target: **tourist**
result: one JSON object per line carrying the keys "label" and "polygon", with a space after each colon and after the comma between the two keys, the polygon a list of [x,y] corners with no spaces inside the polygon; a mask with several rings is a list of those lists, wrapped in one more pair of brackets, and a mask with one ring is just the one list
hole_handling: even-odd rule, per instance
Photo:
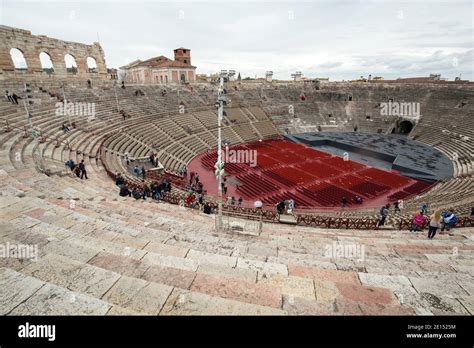
{"label": "tourist", "polygon": [[118,187],[120,187],[125,184],[125,183],[124,179],[120,173],[117,173],[116,180],[115,182]]}
{"label": "tourist", "polygon": [[143,167],[142,165],[141,170],[142,179],[145,179],[146,175],[146,171],[144,165]]}
{"label": "tourist", "polygon": [[81,175],[81,171],[79,165],[75,165],[73,171],[74,174],[79,178]]}
{"label": "tourist", "polygon": [[120,190],[119,195],[123,197],[129,196],[130,198],[131,194],[131,193],[128,188],[124,183],[120,188]]}
{"label": "tourist", "polygon": [[18,99],[22,99],[14,93],[11,95],[12,101],[13,103],[18,104]]}
{"label": "tourist", "polygon": [[411,224],[410,231],[411,232],[416,232],[421,230],[426,220],[426,218],[424,215],[423,211],[417,213],[413,219]]}
{"label": "tourist", "polygon": [[293,199],[290,199],[288,205],[288,213],[290,213],[290,215],[293,211],[295,207],[295,203]]}
{"label": "tourist", "polygon": [[142,180],[143,190],[143,199],[145,199],[151,195],[151,191],[149,187],[145,182],[146,181]]}
{"label": "tourist", "polygon": [[206,214],[210,214],[212,213],[212,209],[211,205],[207,202],[204,203],[203,212]]}
{"label": "tourist", "polygon": [[6,90],[5,96],[8,101],[13,103],[13,99],[8,90]]}
{"label": "tourist", "polygon": [[263,205],[262,201],[260,200],[256,200],[254,203],[254,208],[258,210],[261,210]]}
{"label": "tourist", "polygon": [[185,203],[186,206],[190,208],[194,208],[195,204],[195,197],[194,193],[190,192],[186,198]]}
{"label": "tourist", "polygon": [[137,164],[136,166],[135,164],[134,170],[133,168],[133,172],[137,178],[138,176],[139,178],[140,173],[140,169]]}
{"label": "tourist", "polygon": [[347,200],[345,196],[343,196],[341,200],[341,204],[342,208],[345,208],[347,205]]}
{"label": "tourist", "polygon": [[164,191],[169,193],[170,191],[171,193],[171,182],[167,180],[166,179],[165,184]]}
{"label": "tourist", "polygon": [[202,194],[203,192],[203,185],[200,181],[197,186],[196,191],[198,194]]}
{"label": "tourist", "polygon": [[398,212],[400,212],[400,200],[396,201],[394,204],[396,214]]}
{"label": "tourist", "polygon": [[457,217],[453,209],[450,209],[449,211],[442,214],[443,218],[443,222],[442,224],[441,231],[444,231],[445,229],[449,232],[455,226],[457,219]]}
{"label": "tourist", "polygon": [[242,205],[243,200],[242,197],[239,197],[238,202],[238,206],[241,207]]}
{"label": "tourist", "polygon": [[423,203],[421,206],[421,211],[425,214],[427,214],[428,210],[428,205],[427,203]]}
{"label": "tourist", "polygon": [[81,160],[81,162],[78,167],[79,167],[80,171],[81,171],[81,175],[80,177],[82,180],[85,176],[85,179],[88,179],[87,174],[86,168],[85,167],[84,160]]}
{"label": "tourist", "polygon": [[202,205],[203,207],[204,199],[204,198],[202,194],[198,194],[198,204],[200,209],[201,207]]}
{"label": "tourist", "polygon": [[141,191],[139,190],[137,186],[135,186],[132,191],[132,196],[137,200],[143,197],[143,195]]}
{"label": "tourist", "polygon": [[150,163],[153,165],[155,164],[155,157],[154,153],[151,153],[149,156]]}
{"label": "tourist", "polygon": [[160,200],[161,199],[162,189],[162,184],[158,184],[154,183],[154,186],[152,188],[154,197],[156,200]]}
{"label": "tourist", "polygon": [[61,129],[64,133],[65,134],[71,130],[64,124],[62,124]]}
{"label": "tourist", "polygon": [[387,216],[388,218],[389,213],[389,209],[390,205],[388,204],[387,204],[380,209],[380,213],[381,217],[378,224],[378,227],[383,226],[384,226]]}
{"label": "tourist", "polygon": [[196,186],[199,182],[199,175],[197,174],[196,173],[195,180]]}
{"label": "tourist", "polygon": [[71,173],[74,169],[75,165],[73,160],[71,159],[69,159],[69,160],[65,162],[65,164],[71,171]]}
{"label": "tourist", "polygon": [[437,230],[441,225],[442,221],[443,223],[443,218],[441,214],[441,210],[437,209],[435,212],[430,218],[429,229],[428,234],[428,238],[432,240],[435,235]]}
{"label": "tourist", "polygon": [[278,203],[276,207],[279,214],[283,214],[285,209],[285,203],[286,202],[282,201]]}

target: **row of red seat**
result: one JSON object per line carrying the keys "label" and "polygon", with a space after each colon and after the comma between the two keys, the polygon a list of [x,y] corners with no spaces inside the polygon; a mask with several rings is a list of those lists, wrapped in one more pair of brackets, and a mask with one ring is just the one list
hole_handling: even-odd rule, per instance
{"label": "row of red seat", "polygon": [[402,176],[397,174],[393,173],[374,168],[370,168],[359,172],[357,174],[368,179],[368,181],[374,181],[388,186],[393,188],[397,188],[406,185],[410,183],[411,179]]}
{"label": "row of red seat", "polygon": [[271,192],[277,191],[281,188],[257,174],[253,173],[249,173],[245,174],[237,175],[237,179],[242,183],[238,186],[237,191],[247,197],[260,197],[267,194]]}
{"label": "row of red seat", "polygon": [[302,195],[296,194],[290,193],[292,192],[284,191],[286,192],[274,194],[263,199],[262,202],[266,204],[276,204],[282,201],[292,199],[295,203],[295,207],[310,207],[315,205],[314,201]]}

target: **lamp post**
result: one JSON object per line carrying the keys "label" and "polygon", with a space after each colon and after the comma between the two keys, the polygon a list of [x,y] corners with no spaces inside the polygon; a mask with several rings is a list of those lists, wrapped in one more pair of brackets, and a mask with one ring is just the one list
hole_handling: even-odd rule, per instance
{"label": "lamp post", "polygon": [[221,230],[223,226],[222,211],[222,176],[224,168],[224,164],[222,160],[222,134],[221,129],[224,112],[224,106],[227,102],[227,98],[225,94],[224,87],[224,78],[228,78],[236,74],[234,71],[230,71],[222,70],[220,74],[220,78],[216,106],[218,109],[218,156],[216,166],[216,170],[218,185],[218,196],[217,200],[218,204],[218,218],[217,229]]}

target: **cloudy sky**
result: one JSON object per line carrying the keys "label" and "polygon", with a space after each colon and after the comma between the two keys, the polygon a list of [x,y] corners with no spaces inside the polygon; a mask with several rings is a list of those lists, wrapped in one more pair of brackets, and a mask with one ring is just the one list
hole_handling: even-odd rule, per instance
{"label": "cloudy sky", "polygon": [[105,51],[107,66],[118,67],[139,58],[143,60],[160,54],[172,58],[174,48],[183,46],[192,49],[192,64],[198,67],[198,73],[210,73],[225,69],[240,71],[242,76],[263,76],[266,70],[272,70],[276,78],[289,79],[292,72],[300,71],[307,77],[328,77],[332,80],[352,79],[370,74],[390,78],[417,76],[427,76],[431,73],[439,73],[450,79],[460,75],[465,79],[474,80],[474,32],[473,5],[472,1],[442,0],[389,1],[385,0],[344,0],[266,1],[262,0],[232,1],[163,1],[157,0],[135,1],[46,1],[0,0],[0,24],[31,30],[33,34],[44,35],[69,41],[89,43],[99,40]]}

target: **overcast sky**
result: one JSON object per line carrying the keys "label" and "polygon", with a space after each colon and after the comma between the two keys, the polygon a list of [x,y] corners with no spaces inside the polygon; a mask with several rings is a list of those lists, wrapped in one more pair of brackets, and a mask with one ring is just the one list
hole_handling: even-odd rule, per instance
{"label": "overcast sky", "polygon": [[275,78],[289,79],[292,72],[300,71],[307,77],[328,77],[332,80],[352,79],[370,74],[390,78],[417,76],[427,76],[431,73],[439,73],[450,80],[461,74],[463,79],[474,80],[474,55],[473,6],[471,1],[445,0],[402,1],[312,0],[287,2],[283,1],[189,1],[182,2],[160,1],[44,1],[0,0],[0,24],[31,30],[34,35],[44,35],[69,41],[89,43],[99,40],[105,52],[108,67],[119,67],[138,58],[144,60],[157,55],[173,56],[172,49],[183,46],[192,50],[192,64],[197,66],[197,73],[210,73],[225,69],[240,71],[242,76],[264,76],[265,70],[273,70]]}

